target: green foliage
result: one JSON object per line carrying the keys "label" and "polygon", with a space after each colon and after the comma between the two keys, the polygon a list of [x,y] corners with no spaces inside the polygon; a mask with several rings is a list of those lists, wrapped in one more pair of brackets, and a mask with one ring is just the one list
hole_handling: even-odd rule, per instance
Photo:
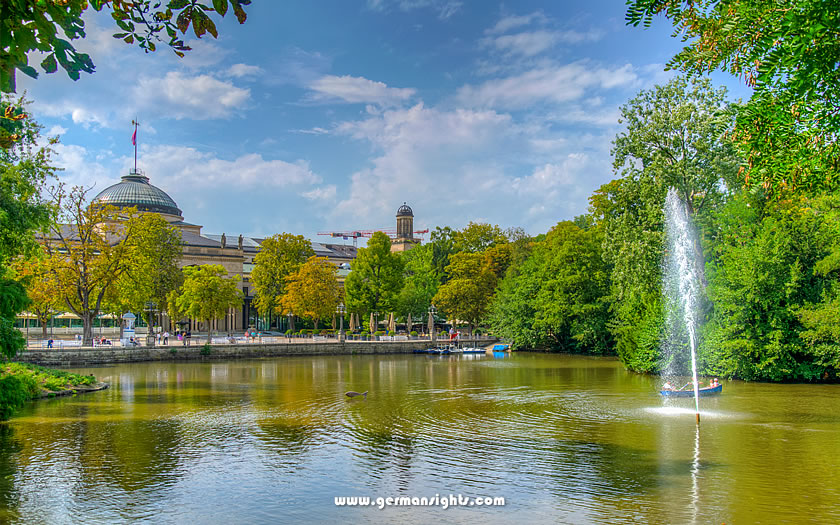
{"label": "green foliage", "polygon": [[407,252],[403,252],[401,256],[404,262],[405,281],[396,301],[396,310],[403,315],[411,315],[413,319],[421,319],[428,311],[439,285],[439,281],[434,263],[434,245],[428,244],[416,246]]}
{"label": "green foliage", "polygon": [[409,335],[414,337],[418,336],[418,332],[414,330],[412,330]]}
{"label": "green foliage", "polygon": [[818,380],[831,370],[835,372],[839,363],[834,335],[837,318],[832,318],[837,299],[837,276],[835,271],[826,272],[840,245],[840,219],[836,208],[837,199],[833,197],[781,202],[768,207],[760,214],[747,205],[743,199],[737,199],[721,210],[714,260],[710,263],[711,273],[709,295],[714,305],[714,313],[707,327],[702,355],[707,372],[751,380]]}
{"label": "green foliage", "polygon": [[253,303],[261,315],[266,315],[278,309],[279,304],[279,298],[285,294],[286,286],[286,277],[296,272],[310,257],[314,256],[310,241],[302,236],[285,233],[275,235],[264,240],[261,244],[261,249],[254,259],[255,265],[250,277],[256,297]]}
{"label": "green foliage", "polygon": [[192,318],[204,320],[208,327],[208,343],[211,336],[210,321],[224,316],[230,308],[240,307],[244,299],[242,293],[238,288],[239,276],[228,277],[228,272],[220,265],[201,265],[199,266],[185,267],[183,270],[185,277],[181,292],[175,300],[179,309]]}
{"label": "green foliage", "polygon": [[463,321],[469,324],[471,329],[486,318],[490,303],[494,295],[497,282],[497,277],[488,263],[487,258],[482,253],[457,253],[450,256],[450,263],[446,270],[450,276],[450,280],[439,288],[434,298],[434,304],[451,319]]}
{"label": "green foliage", "polygon": [[7,420],[17,412],[25,401],[37,398],[46,393],[65,390],[78,386],[93,385],[96,381],[93,376],[85,376],[61,370],[54,370],[34,365],[12,362],[4,365],[0,378],[0,420]]}
{"label": "green foliage", "polygon": [[203,344],[200,350],[200,355],[204,356],[208,356],[212,354],[212,349],[210,343],[206,343],[204,344]]}
{"label": "green foliage", "polygon": [[[609,303],[612,317],[608,325],[616,343],[616,352],[626,366],[639,371],[654,371],[665,313],[662,303],[662,263],[665,252],[664,218],[663,207],[668,188],[673,186],[687,205],[701,232],[709,230],[715,208],[721,205],[737,184],[737,159],[730,144],[722,140],[724,133],[731,125],[733,114],[726,106],[724,90],[715,90],[707,80],[690,81],[677,77],[667,84],[640,93],[621,108],[622,120],[628,127],[616,137],[613,150],[614,168],[623,175],[598,189],[590,199],[590,209],[596,227],[604,231],[603,258],[611,267]],[[702,240],[694,248],[700,260],[703,255]],[[703,268],[697,268],[704,281]]]}
{"label": "green foliage", "polygon": [[567,221],[559,223],[549,232],[544,241],[537,244],[531,255],[524,263],[508,272],[501,285],[492,309],[491,322],[494,332],[511,341],[514,348],[549,348],[557,350],[579,352],[608,353],[612,351],[612,339],[607,327],[609,316],[608,294],[610,269],[602,257],[602,232],[595,228],[584,230]]}
{"label": "green foliage", "polygon": [[296,315],[313,320],[317,329],[318,322],[322,319],[330,318],[335,312],[341,300],[341,291],[337,277],[337,268],[325,257],[311,256],[297,271],[286,277],[286,292],[279,300],[277,313],[284,314],[292,312]]}
{"label": "green foliage", "polygon": [[837,58],[840,53],[840,11],[834,3],[821,0],[791,0],[787,2],[731,0],[712,0],[700,3],[689,0],[630,0],[627,14],[628,23],[649,25],[655,15],[661,14],[670,19],[687,44],[667,65],[697,76],[721,69],[739,77],[754,90],[752,97],[740,111],[733,135],[746,159],[745,168],[746,182],[754,191],[780,198],[790,193],[836,191],[840,183],[840,143],[838,139],[840,124],[837,102],[840,97],[840,70],[837,66]]}
{"label": "green foliage", "polygon": [[[13,326],[16,315],[30,304],[25,290],[12,273],[10,265],[15,259],[38,252],[33,232],[47,226],[52,214],[51,209],[42,196],[42,189],[55,170],[50,163],[51,151],[48,146],[39,146],[40,126],[29,118],[18,122],[15,142],[0,150],[0,354],[11,358],[25,346],[25,340]],[[3,108],[13,114],[13,108],[22,108],[26,103],[23,98],[14,100],[4,95]]]}
{"label": "green foliage", "polygon": [[113,35],[129,44],[136,43],[147,52],[154,52],[162,34],[169,39],[167,43],[179,57],[191,49],[180,39],[192,25],[194,35],[199,38],[207,32],[217,38],[215,23],[206,13],[215,11],[223,17],[231,6],[240,24],[246,20],[246,14],[242,6],[250,4],[250,0],[213,0],[211,5],[195,1],[177,0],[162,1],[144,0],[61,0],[18,1],[14,0],[0,3],[0,34],[4,34],[0,56],[0,92],[14,92],[16,69],[35,79],[39,74],[29,62],[30,55],[37,52],[42,59],[40,66],[47,73],[54,73],[60,65],[73,80],[78,80],[81,72],[93,73],[95,66],[87,54],[77,52],[69,41],[86,37],[83,15],[89,6],[98,11],[109,10],[120,32]]}
{"label": "green foliage", "polygon": [[182,243],[179,230],[170,224],[157,213],[141,213],[129,218],[125,224],[126,233],[125,250],[123,257],[124,270],[106,295],[107,310],[119,315],[127,311],[141,312],[146,318],[147,324],[154,325],[153,320],[149,318],[148,303],[153,303],[157,309],[172,311],[167,306],[168,295],[180,286],[183,275],[178,266],[182,251]]}
{"label": "green foliage", "polygon": [[5,376],[0,379],[0,421],[4,421],[10,419],[23,405],[25,401],[29,399],[24,383],[17,376]]}
{"label": "green foliage", "polygon": [[346,303],[348,311],[355,312],[365,315],[375,311],[392,311],[396,308],[398,295],[403,286],[404,280],[403,272],[404,264],[402,257],[398,254],[390,253],[391,243],[387,235],[381,232],[376,232],[368,242],[366,247],[359,249],[352,270],[345,280]]}

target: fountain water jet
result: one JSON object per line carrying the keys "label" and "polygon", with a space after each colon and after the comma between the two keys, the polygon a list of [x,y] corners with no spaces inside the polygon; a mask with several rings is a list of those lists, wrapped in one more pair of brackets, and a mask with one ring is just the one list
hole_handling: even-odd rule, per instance
{"label": "fountain water jet", "polygon": [[[697,261],[694,248],[696,241],[686,204],[680,198],[675,189],[671,188],[667,194],[664,212],[665,216],[668,247],[663,290],[666,295],[667,308],[668,336],[671,340],[665,350],[676,347],[673,340],[681,331],[682,326],[688,332],[697,424],[700,418],[699,399],[699,387],[696,361],[698,311],[701,288],[697,265],[703,261]],[[663,375],[674,375],[675,359],[671,354],[663,370]]]}

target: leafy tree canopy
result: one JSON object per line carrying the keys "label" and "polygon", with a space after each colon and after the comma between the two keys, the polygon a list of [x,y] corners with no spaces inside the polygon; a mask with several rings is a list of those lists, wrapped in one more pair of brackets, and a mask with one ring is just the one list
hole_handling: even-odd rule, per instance
{"label": "leafy tree canopy", "polygon": [[785,3],[772,0],[629,0],[627,14],[628,24],[649,26],[656,15],[662,15],[671,20],[675,28],[674,36],[681,35],[686,45],[668,64],[668,68],[677,69],[696,75],[722,70],[737,76],[756,90],[750,100],[739,112],[734,138],[741,146],[746,160],[746,182],[756,191],[779,197],[791,192],[836,190],[840,182],[840,110],[840,69],[837,65],[840,54],[840,8],[836,3],[819,0],[793,0]]}
{"label": "leafy tree canopy", "polygon": [[376,232],[368,242],[366,247],[359,249],[351,271],[345,281],[345,288],[348,311],[362,314],[367,314],[378,311],[393,311],[397,306],[397,297],[404,284],[404,262],[400,255],[391,252],[391,242],[387,235],[381,232]]}
{"label": "leafy tree canopy", "polygon": [[181,40],[192,25],[194,35],[199,38],[207,32],[216,38],[218,34],[215,23],[208,13],[215,12],[223,18],[231,8],[240,24],[245,22],[247,16],[242,6],[251,4],[251,0],[214,0],[207,2],[191,0],[4,0],[0,5],[0,47],[0,92],[15,92],[16,70],[36,79],[39,73],[28,61],[33,52],[45,55],[40,65],[45,73],[54,73],[60,65],[72,79],[78,80],[81,72],[92,73],[95,67],[89,55],[78,52],[70,41],[86,37],[83,13],[90,7],[97,11],[109,10],[119,31],[112,36],[131,44],[136,43],[147,52],[154,52],[162,36],[177,55],[182,56],[191,49]]}
{"label": "leafy tree canopy", "polygon": [[280,297],[277,312],[281,314],[292,313],[297,316],[310,318],[314,321],[316,330],[320,320],[332,317],[341,301],[341,290],[338,282],[336,266],[329,262],[328,258],[312,256],[297,271],[286,277],[286,293]]}
{"label": "leafy tree canopy", "polygon": [[284,233],[272,236],[264,240],[261,245],[261,250],[254,259],[254,268],[251,274],[251,279],[256,297],[254,304],[260,314],[265,315],[277,309],[278,298],[285,294],[286,277],[297,271],[304,262],[314,255],[310,242],[302,236]]}
{"label": "leafy tree canopy", "polygon": [[178,310],[192,318],[205,321],[208,329],[207,342],[211,339],[210,321],[224,316],[230,308],[242,306],[243,296],[238,287],[239,276],[228,277],[228,272],[220,265],[202,265],[183,268],[184,282],[176,301]]}

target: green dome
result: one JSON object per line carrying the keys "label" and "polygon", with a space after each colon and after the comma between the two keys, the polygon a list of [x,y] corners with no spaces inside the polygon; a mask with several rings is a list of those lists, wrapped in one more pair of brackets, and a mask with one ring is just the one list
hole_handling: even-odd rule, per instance
{"label": "green dome", "polygon": [[140,211],[160,213],[181,216],[182,212],[172,198],[162,190],[150,184],[149,179],[138,170],[131,170],[130,174],[122,177],[120,182],[104,189],[94,198],[92,202],[112,205],[120,208],[135,207]]}

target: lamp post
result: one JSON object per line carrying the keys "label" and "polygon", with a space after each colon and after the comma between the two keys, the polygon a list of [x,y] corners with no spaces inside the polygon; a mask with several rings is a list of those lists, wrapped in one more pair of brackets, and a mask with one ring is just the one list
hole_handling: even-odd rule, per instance
{"label": "lamp post", "polygon": [[337,313],[340,319],[340,328],[338,340],[341,343],[344,339],[344,329],[343,324],[344,316],[346,309],[343,303],[344,302],[340,302],[337,308]]}
{"label": "lamp post", "polygon": [[436,311],[435,305],[431,304],[429,310],[429,326],[431,339],[432,343],[436,341],[436,336],[434,322],[434,318]]}

